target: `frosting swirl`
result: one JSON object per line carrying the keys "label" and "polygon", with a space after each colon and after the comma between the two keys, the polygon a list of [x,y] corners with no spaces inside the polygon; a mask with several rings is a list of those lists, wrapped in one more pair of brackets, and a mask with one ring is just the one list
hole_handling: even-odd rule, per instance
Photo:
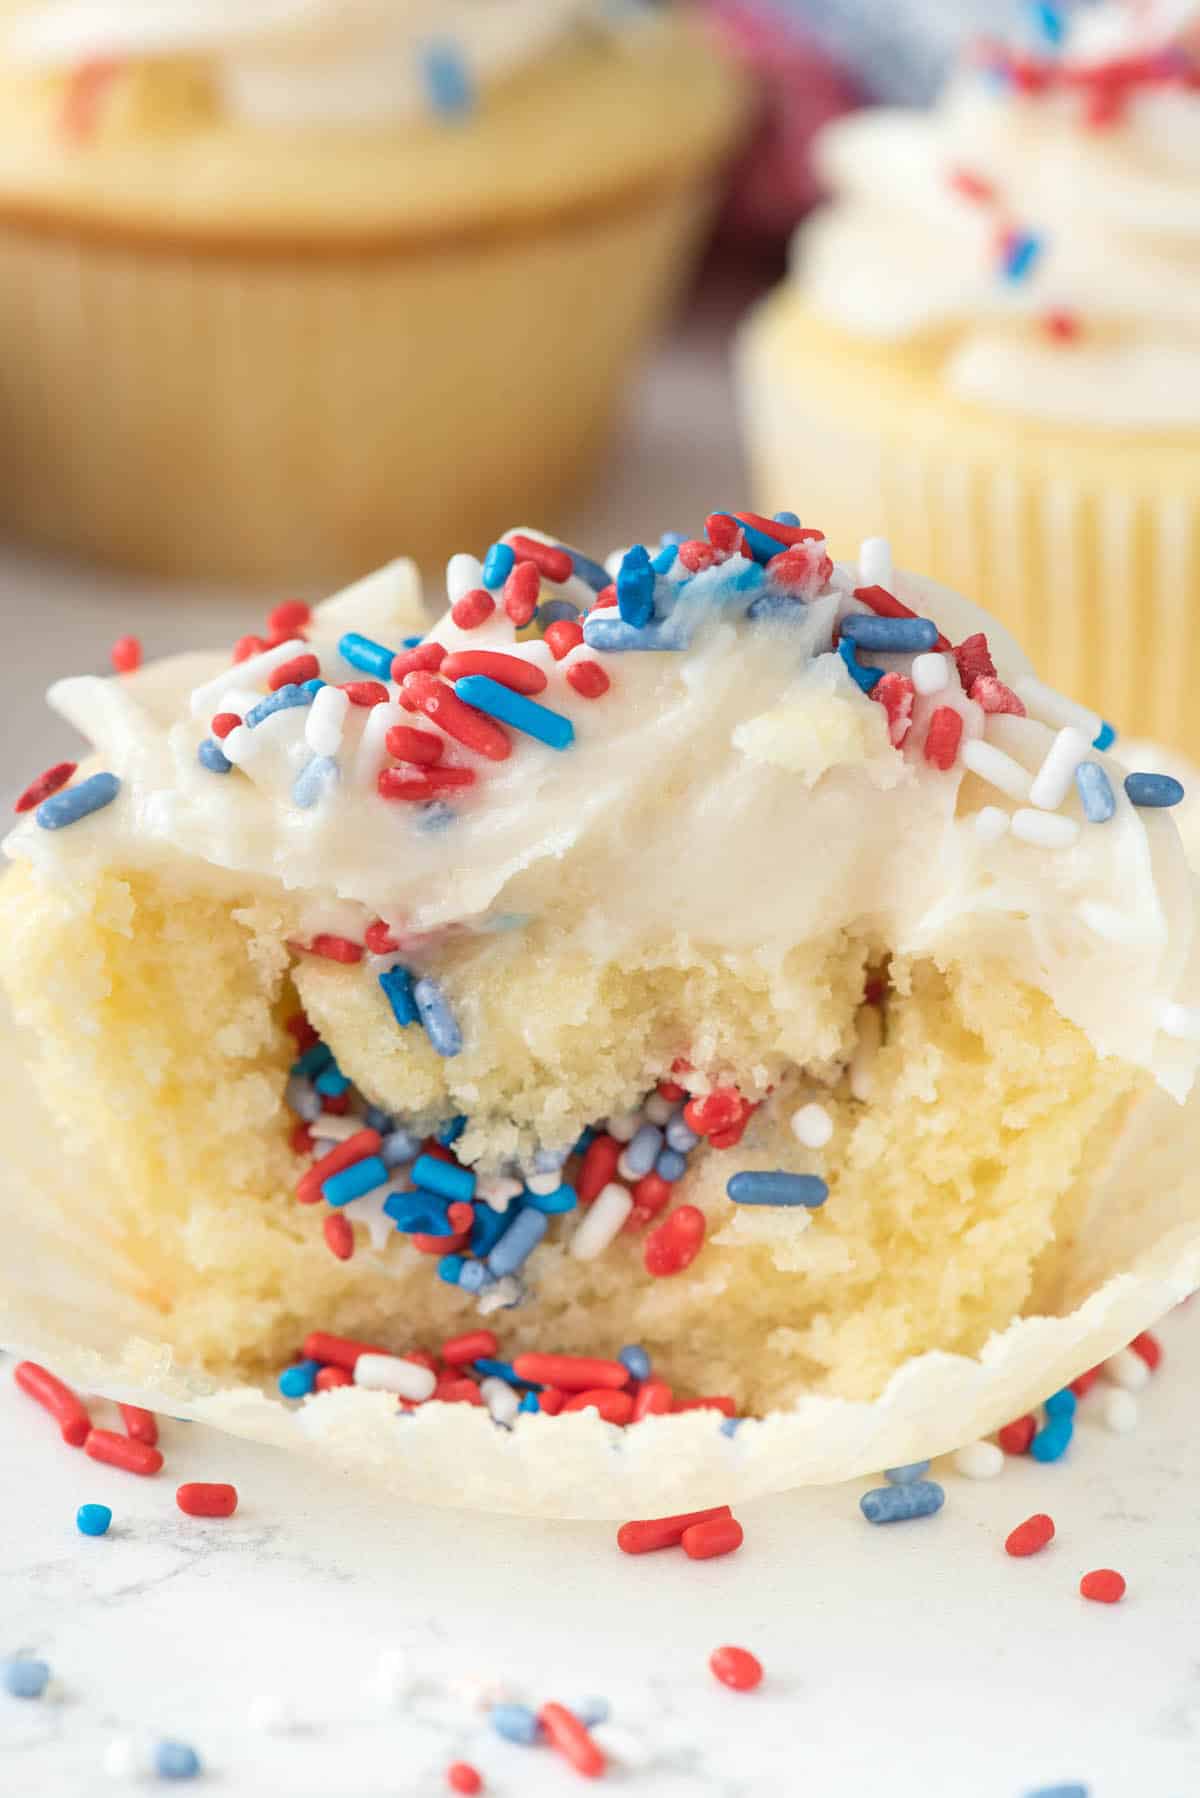
{"label": "frosting swirl", "polygon": [[795,276],[811,306],[831,323],[877,340],[925,346],[936,356],[946,386],[956,397],[1046,420],[1105,428],[1200,429],[1200,9],[1193,0],[1154,0],[1148,5],[1105,4],[1073,13],[1052,56],[985,49],[928,115],[883,108],[837,122],[823,135],[819,155],[833,200],[799,237]]}

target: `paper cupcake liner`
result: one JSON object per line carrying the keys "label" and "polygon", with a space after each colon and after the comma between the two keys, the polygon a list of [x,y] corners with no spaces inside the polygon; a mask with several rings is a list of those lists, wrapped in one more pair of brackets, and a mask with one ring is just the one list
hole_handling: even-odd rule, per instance
{"label": "paper cupcake liner", "polygon": [[742,333],[738,365],[756,504],[767,512],[790,507],[827,532],[837,555],[853,555],[864,532],[889,537],[898,565],[922,570],[974,599],[1009,626],[1042,674],[1129,734],[1144,735],[1193,755],[1200,754],[1200,709],[1192,695],[1200,663],[1200,431],[1192,445],[1132,435],[1068,432],[984,413],[948,398],[933,369],[913,364],[902,350],[880,350],[815,324],[785,292],[761,306]]}
{"label": "paper cupcake liner", "polygon": [[603,451],[633,359],[676,295],[712,202],[711,180],[678,183],[575,218],[557,218],[474,244],[435,243],[366,255],[268,256],[130,245],[0,224],[0,528],[99,560],[171,575],[214,575],[256,585],[340,583],[405,551],[425,561],[494,536],[515,517],[552,518]]}
{"label": "paper cupcake liner", "polygon": [[0,1092],[0,1138],[6,1149],[0,1189],[0,1234],[7,1248],[0,1274],[0,1346],[43,1362],[83,1391],[135,1403],[323,1461],[337,1477],[374,1482],[407,1500],[531,1515],[598,1519],[656,1515],[849,1478],[944,1453],[993,1431],[1129,1342],[1200,1285],[1200,1181],[1189,1146],[1200,1119],[1200,1098],[1184,1112],[1157,1092],[1139,1106],[1098,1191],[1058,1315],[1019,1319],[974,1357],[932,1352],[909,1361],[872,1404],[816,1396],[725,1435],[720,1416],[701,1412],[650,1419],[622,1431],[590,1414],[521,1417],[509,1432],[473,1406],[431,1404],[401,1416],[389,1395],[346,1387],[291,1406],[269,1390],[221,1384],[176,1362],[153,1309],[126,1295],[119,1263],[102,1247],[102,1230],[85,1231],[77,1194],[86,1186],[101,1221],[105,1196],[94,1170],[71,1162],[29,1083],[18,1034],[0,1018],[0,1046],[9,1075]]}

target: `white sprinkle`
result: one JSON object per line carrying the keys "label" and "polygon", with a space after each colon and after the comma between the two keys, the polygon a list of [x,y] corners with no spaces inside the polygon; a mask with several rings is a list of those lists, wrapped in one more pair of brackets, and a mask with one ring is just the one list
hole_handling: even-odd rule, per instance
{"label": "white sprinkle", "polygon": [[861,541],[858,562],[859,586],[879,585],[887,586],[893,578],[893,565],[891,547],[888,538],[874,537]]}
{"label": "white sprinkle", "polygon": [[606,1127],[608,1134],[620,1143],[630,1142],[644,1120],[641,1110],[617,1115],[609,1118]]}
{"label": "white sprinkle", "polygon": [[450,557],[446,571],[447,602],[452,606],[468,593],[483,586],[483,571],[481,562],[473,556],[465,553],[458,553]]}
{"label": "white sprinkle", "polygon": [[476,1196],[488,1204],[492,1209],[502,1212],[506,1211],[511,1201],[520,1195],[524,1189],[520,1180],[506,1176],[481,1176],[477,1179]]}
{"label": "white sprinkle", "polygon": [[102,1757],[102,1767],[106,1776],[113,1780],[134,1780],[149,1770],[149,1755],[143,1752],[135,1738],[129,1735],[120,1735],[113,1738],[106,1744]]}
{"label": "white sprinkle", "polygon": [[378,1659],[371,1685],[372,1695],[382,1704],[393,1704],[401,1702],[411,1694],[417,1682],[412,1651],[404,1648],[392,1648],[383,1652]]}
{"label": "white sprinkle", "polygon": [[603,1753],[623,1768],[631,1772],[643,1771],[652,1765],[655,1757],[653,1748],[643,1737],[623,1727],[606,1723],[593,1726],[590,1732],[592,1738]]}
{"label": "white sprinkle", "polygon": [[882,1040],[882,1018],[878,1007],[869,1005],[861,1008],[858,1015],[858,1040],[848,1068],[849,1087],[852,1097],[861,1102],[868,1102],[874,1094],[874,1066]]}
{"label": "white sprinkle", "polygon": [[398,702],[380,703],[369,709],[355,756],[353,770],[353,783],[361,789],[372,789],[376,787],[380,773],[389,760],[385,739],[390,729],[408,720],[408,713]]}
{"label": "white sprinkle", "polygon": [[309,646],[303,640],[293,639],[235,665],[192,691],[190,698],[191,715],[198,718],[212,715],[216,702],[227,692],[232,683],[244,683],[248,688],[256,689],[264,684],[271,673],[279,666],[299,655],[309,653]]}
{"label": "white sprinkle", "polygon": [[642,1114],[646,1120],[660,1127],[664,1126],[674,1114],[675,1106],[671,1101],[663,1098],[656,1091],[646,1100],[642,1108]]}
{"label": "white sprinkle", "polygon": [[350,703],[348,695],[342,688],[327,684],[316,692],[312,705],[307,709],[305,725],[305,739],[316,755],[324,757],[336,756],[342,744],[345,722]]}
{"label": "white sprinkle", "polygon": [[954,1464],[957,1472],[970,1480],[982,1480],[994,1478],[1002,1472],[1005,1461],[1004,1452],[997,1444],[982,1440],[964,1446],[954,1455]]}
{"label": "white sprinkle", "polygon": [[587,1211],[571,1239],[570,1248],[571,1255],[578,1260],[589,1261],[598,1258],[610,1245],[622,1228],[633,1208],[633,1197],[628,1188],[616,1182],[611,1182],[604,1187]]}
{"label": "white sprinkle", "polygon": [[1146,1386],[1150,1377],[1150,1371],[1147,1365],[1135,1351],[1127,1348],[1122,1350],[1103,1364],[1104,1377],[1113,1385],[1129,1393],[1137,1392]]}
{"label": "white sprinkle", "polygon": [[1146,920],[1126,914],[1102,901],[1088,899],[1080,902],[1077,909],[1079,918],[1093,933],[1107,941],[1129,945],[1147,944],[1162,937],[1161,927],[1154,919]]}
{"label": "white sprinkle", "polygon": [[941,691],[949,684],[949,666],[945,656],[936,652],[927,652],[915,656],[911,665],[911,678],[918,693],[928,695]]}
{"label": "white sprinkle", "polygon": [[1100,715],[1078,704],[1032,676],[1025,676],[1014,682],[1014,690],[1025,703],[1030,712],[1048,723],[1059,727],[1074,726],[1083,734],[1089,747],[1101,730],[1103,721]]}
{"label": "white sprinkle", "polygon": [[292,1706],[286,1698],[272,1694],[262,1694],[251,1699],[247,1711],[247,1722],[251,1728],[269,1734],[284,1734],[296,1727],[297,1719]]}
{"label": "white sprinkle", "polygon": [[1022,808],[1013,814],[1011,822],[1012,834],[1027,843],[1049,849],[1067,848],[1075,842],[1079,834],[1079,826],[1074,820],[1037,810]]}
{"label": "white sprinkle", "polygon": [[389,1355],[367,1353],[358,1355],[354,1371],[354,1384],[367,1389],[390,1392],[414,1402],[423,1402],[431,1396],[437,1384],[435,1373],[422,1365]]}
{"label": "white sprinkle", "polygon": [[269,743],[267,735],[261,731],[250,730],[245,725],[238,725],[218,745],[228,760],[239,768],[248,769],[267,750]]}
{"label": "white sprinkle", "polygon": [[1000,841],[1008,832],[1010,824],[1010,815],[998,807],[989,805],[984,807],[975,815],[974,826],[977,837],[985,843],[994,843]]}
{"label": "white sprinkle", "polygon": [[543,1174],[530,1174],[525,1183],[529,1191],[539,1196],[544,1196],[557,1191],[562,1184],[562,1170]]}
{"label": "white sprinkle", "polygon": [[1025,768],[1012,757],[995,746],[979,738],[964,743],[961,750],[961,759],[965,767],[992,786],[1016,801],[1023,803],[1029,800],[1031,792],[1031,777]]}
{"label": "white sprinkle", "polygon": [[1059,731],[1045,757],[1033,781],[1029,796],[1033,805],[1040,809],[1055,811],[1060,807],[1072,789],[1076,769],[1087,754],[1091,743],[1076,727],[1068,725]]}
{"label": "white sprinkle", "polygon": [[510,1426],[518,1415],[520,1400],[518,1393],[504,1380],[496,1376],[490,1376],[481,1381],[480,1390],[491,1416],[495,1422]]}
{"label": "white sprinkle", "polygon": [[1168,1036],[1179,1040],[1200,1041],[1200,1008],[1181,1005],[1173,1002],[1167,1002],[1161,1006],[1158,1016],[1158,1027]]}
{"label": "white sprinkle", "polygon": [[334,1114],[322,1113],[319,1118],[319,1128],[314,1131],[314,1136],[332,1142],[341,1142],[347,1140],[367,1128],[365,1117],[348,1114],[339,1116]]}
{"label": "white sprinkle", "polygon": [[483,1317],[502,1309],[511,1308],[521,1303],[525,1295],[523,1286],[517,1277],[511,1274],[503,1276],[479,1295],[477,1306],[478,1311]]}
{"label": "white sprinkle", "polygon": [[1102,1408],[1105,1425],[1112,1432],[1119,1435],[1129,1434],[1136,1428],[1139,1418],[1139,1407],[1136,1399],[1130,1391],[1118,1389],[1104,1395]]}
{"label": "white sprinkle", "polygon": [[798,1109],[791,1118],[791,1129],[803,1146],[813,1149],[820,1149],[830,1141],[833,1133],[833,1121],[828,1111],[818,1103],[809,1103]]}

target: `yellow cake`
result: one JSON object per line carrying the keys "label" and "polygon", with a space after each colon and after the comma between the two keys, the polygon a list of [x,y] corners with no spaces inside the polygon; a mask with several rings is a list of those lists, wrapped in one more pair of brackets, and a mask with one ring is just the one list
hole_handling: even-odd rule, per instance
{"label": "yellow cake", "polygon": [[877,519],[899,560],[965,588],[1013,628],[1038,666],[1118,725],[1195,753],[1200,735],[1190,682],[1200,662],[1200,310],[1198,14],[1193,6],[1078,8],[1063,44],[1033,56],[988,48],[929,115],[879,109],[831,126],[820,156],[832,199],[798,235],[790,278],[751,317],[739,349],[743,410],[758,502],[768,510],[801,490],[836,546],[851,546],[863,514]]}
{"label": "yellow cake", "polygon": [[632,362],[683,283],[743,108],[738,80],[679,13],[610,15],[600,0],[462,0],[244,8],[240,21],[207,0],[115,0],[111,7],[4,2],[0,38],[0,523],[11,532],[125,566],[264,584],[338,582],[380,563],[399,538],[423,559],[450,552],[464,529],[484,542],[516,513],[562,507],[602,452]]}

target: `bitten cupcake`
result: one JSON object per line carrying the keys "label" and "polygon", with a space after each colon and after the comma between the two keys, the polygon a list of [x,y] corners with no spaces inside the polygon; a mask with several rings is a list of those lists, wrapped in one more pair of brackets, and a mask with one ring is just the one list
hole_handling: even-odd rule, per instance
{"label": "bitten cupcake", "polygon": [[20,535],[124,566],[265,584],[333,582],[381,562],[397,537],[430,559],[464,528],[485,541],[513,514],[553,515],[593,466],[606,440],[629,367],[681,284],[742,113],[741,84],[676,9],[580,0],[75,0],[40,5],[6,3],[0,56],[0,525]]}
{"label": "bitten cupcake", "polygon": [[1194,0],[1125,5],[1116,2],[1070,12],[1040,7],[1042,41],[1032,50],[981,50],[930,116],[883,109],[838,123],[824,136],[821,158],[834,199],[800,237],[793,277],[752,317],[741,347],[745,413],[760,502],[767,508],[805,490],[835,543],[848,543],[864,510],[880,520],[901,559],[973,592],[1017,631],[1037,661],[1115,722],[1196,752],[1200,728],[1190,686],[1200,655],[1200,10]]}

